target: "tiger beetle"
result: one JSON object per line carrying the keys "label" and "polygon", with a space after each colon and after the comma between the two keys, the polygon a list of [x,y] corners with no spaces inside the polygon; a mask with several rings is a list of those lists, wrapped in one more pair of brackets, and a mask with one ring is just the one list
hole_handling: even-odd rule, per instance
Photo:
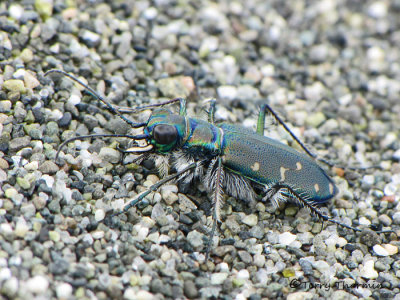
{"label": "tiger beetle", "polygon": [[[81,85],[98,100],[103,103],[110,112],[117,115],[133,128],[142,128],[144,133],[136,135],[116,134],[96,134],[73,137],[63,142],[58,149],[56,159],[63,146],[72,141],[96,137],[123,137],[138,141],[144,141],[145,146],[138,144],[123,151],[126,153],[141,154],[139,161],[145,158],[154,159],[163,178],[125,205],[122,210],[108,216],[113,217],[126,212],[164,184],[173,180],[186,184],[198,178],[212,197],[213,205],[213,223],[206,251],[206,262],[208,258],[220,213],[224,192],[231,196],[253,204],[257,198],[254,188],[263,190],[264,194],[263,200],[271,199],[276,206],[281,202],[292,201],[307,209],[323,221],[328,221],[349,229],[360,232],[363,230],[342,223],[321,212],[318,206],[325,203],[336,195],[337,189],[333,181],[315,161],[315,157],[267,104],[263,105],[259,113],[256,132],[237,125],[223,123],[215,124],[215,100],[210,100],[211,104],[208,113],[208,121],[189,117],[186,113],[186,101],[181,97],[160,103],[134,108],[120,108],[112,105],[87,85],[75,77],[61,70],[50,70],[44,74],[61,73]],[[268,112],[275,118],[304,150],[307,154],[301,153],[278,141],[264,136],[265,119]],[[133,113],[154,108],[146,123],[137,123],[126,118],[122,113]],[[179,102],[179,114],[173,113],[163,106]],[[175,173],[167,175],[170,164]]]}

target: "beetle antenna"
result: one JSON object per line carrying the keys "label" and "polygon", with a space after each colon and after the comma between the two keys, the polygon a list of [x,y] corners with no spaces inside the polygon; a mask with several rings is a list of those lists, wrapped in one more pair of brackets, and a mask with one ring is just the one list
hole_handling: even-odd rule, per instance
{"label": "beetle antenna", "polygon": [[[55,161],[57,161],[57,157],[58,158],[61,151],[64,146],[69,143],[76,140],[82,140],[87,138],[100,137],[120,137],[129,138],[133,140],[143,140],[149,137],[148,136],[148,135],[143,134],[139,135],[135,135],[115,134],[94,134],[92,135],[84,135],[70,138],[65,141],[60,145],[58,149],[55,157]],[[146,145],[148,146],[140,147],[135,147],[138,148],[148,149],[147,151],[152,150],[148,147],[151,145]],[[141,151],[136,151],[139,152]]]}
{"label": "beetle antenna", "polygon": [[146,110],[152,108],[160,107],[178,102],[182,102],[185,103],[185,101],[183,98],[177,97],[179,98],[176,98],[159,103],[142,106],[133,108],[127,107],[119,107],[114,109],[117,109],[119,112],[124,113],[136,113],[140,111]]}
{"label": "beetle antenna", "polygon": [[128,124],[132,126],[133,128],[137,128],[142,127],[146,125],[146,123],[137,123],[130,120],[123,116],[119,110],[115,109],[113,105],[112,105],[95,91],[95,90],[86,84],[84,83],[76,77],[64,71],[57,69],[53,69],[48,71],[43,75],[45,76],[49,75],[51,73],[58,73],[70,78],[72,80],[76,82],[86,89],[87,93],[88,92],[94,97],[105,105],[109,111],[117,115],[124,121]]}

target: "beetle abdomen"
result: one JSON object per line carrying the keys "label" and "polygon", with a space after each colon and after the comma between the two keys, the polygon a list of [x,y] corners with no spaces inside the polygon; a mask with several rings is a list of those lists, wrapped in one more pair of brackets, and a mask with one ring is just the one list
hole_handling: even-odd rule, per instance
{"label": "beetle abdomen", "polygon": [[245,177],[254,182],[264,185],[270,186],[276,183],[283,183],[291,187],[301,194],[305,193],[309,200],[320,203],[324,203],[335,195],[337,190],[333,182],[314,160],[290,147],[270,138],[254,133],[239,134],[229,125],[222,124],[220,127],[223,129],[224,133],[222,148],[224,166],[233,172]]}

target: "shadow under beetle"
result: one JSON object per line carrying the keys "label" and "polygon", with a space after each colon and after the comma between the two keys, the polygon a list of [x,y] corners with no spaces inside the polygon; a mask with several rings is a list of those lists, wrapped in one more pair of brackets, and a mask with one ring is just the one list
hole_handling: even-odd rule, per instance
{"label": "shadow under beetle", "polygon": [[[325,203],[337,194],[337,189],[333,181],[316,162],[314,156],[275,113],[267,104],[263,105],[259,114],[256,133],[240,126],[225,123],[214,124],[215,100],[212,100],[208,114],[208,121],[187,117],[186,112],[186,101],[180,97],[161,103],[131,109],[114,107],[91,88],[72,75],[60,70],[49,70],[44,76],[54,72],[60,73],[79,83],[96,98],[104,104],[108,110],[117,115],[134,128],[143,128],[143,134],[135,135],[103,134],[80,136],[69,139],[60,145],[57,155],[64,145],[75,140],[96,137],[125,137],[136,141],[141,140],[145,142],[144,146],[137,146],[124,150],[125,153],[143,154],[139,159],[150,158],[154,160],[163,178],[125,205],[124,209],[108,217],[113,217],[128,211],[151,193],[167,182],[174,180],[187,184],[196,178],[200,179],[208,192],[212,194],[213,208],[213,224],[206,252],[207,261],[215,231],[224,192],[236,198],[249,202],[254,202],[256,198],[254,187],[261,188],[264,192],[263,200],[270,199],[276,204],[287,201],[292,201],[306,208],[319,218],[356,231],[361,230],[335,220],[319,211],[318,205]],[[308,154],[301,153],[278,141],[264,136],[265,117],[268,110]],[[146,123],[136,123],[126,118],[122,113],[138,112],[149,108],[155,108]],[[162,106],[180,102],[179,114],[175,114]],[[167,176],[170,166],[177,172]]]}

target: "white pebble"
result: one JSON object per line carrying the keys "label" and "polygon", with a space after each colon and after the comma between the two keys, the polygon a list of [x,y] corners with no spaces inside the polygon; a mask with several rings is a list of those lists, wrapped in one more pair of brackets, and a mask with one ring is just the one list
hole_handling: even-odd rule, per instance
{"label": "white pebble", "polygon": [[141,224],[136,224],[134,227],[135,232],[136,230],[135,240],[142,242],[147,236],[149,232],[149,228],[147,227],[143,227],[143,225]]}
{"label": "white pebble", "polygon": [[100,39],[100,35],[91,31],[87,30],[85,30],[82,36],[82,39],[88,41],[95,43],[99,41]]}
{"label": "white pebble", "polygon": [[124,299],[131,300],[149,300],[156,299],[156,297],[152,294],[149,292],[145,290],[136,291],[136,290],[132,288],[129,288],[125,290],[124,295]]}
{"label": "white pebble", "polygon": [[95,216],[95,220],[98,222],[104,219],[105,217],[105,213],[103,209],[98,209],[97,211],[96,209]]}
{"label": "white pebble", "polygon": [[287,246],[289,245],[297,238],[296,235],[293,234],[289,232],[286,232],[279,235],[279,244],[285,245]]}
{"label": "white pebble", "polygon": [[46,292],[48,288],[49,284],[48,280],[46,277],[39,275],[37,275],[32,278],[28,279],[27,283],[26,281],[26,286],[29,291],[33,293],[40,294],[42,294]]}
{"label": "white pebble", "polygon": [[217,88],[217,90],[218,98],[225,99],[233,100],[236,98],[237,94],[237,88],[233,86],[228,85],[224,85]]}
{"label": "white pebble", "polygon": [[144,17],[148,20],[152,20],[157,16],[158,12],[156,8],[154,7],[151,7],[147,8],[144,12]]}
{"label": "white pebble", "polygon": [[353,98],[352,94],[348,93],[350,94],[346,94],[340,97],[339,97],[338,101],[342,106],[346,106],[351,102]]}
{"label": "white pebble", "polygon": [[397,174],[392,175],[391,182],[396,185],[400,185],[400,175],[399,173]]}
{"label": "white pebble", "polygon": [[384,190],[384,194],[387,196],[391,196],[396,194],[397,190],[397,186],[393,183],[389,183],[385,185]]}
{"label": "white pebble", "polygon": [[296,292],[288,294],[287,298],[285,299],[289,300],[293,300],[308,299],[313,299],[314,297],[314,295],[313,294],[309,292],[299,291],[300,292]]}
{"label": "white pebble", "polygon": [[313,263],[313,267],[317,269],[319,272],[323,273],[328,271],[330,267],[330,266],[327,262],[323,261],[315,261],[317,262]]}
{"label": "white pebble", "polygon": [[24,237],[28,231],[29,229],[29,228],[24,218],[22,217],[21,216],[17,222],[16,226],[15,231],[16,236],[20,237]]}
{"label": "white pebble", "polygon": [[362,225],[367,226],[371,225],[371,221],[365,217],[361,217],[360,219],[359,217],[359,224]]}
{"label": "white pebble", "polygon": [[28,171],[36,171],[38,169],[39,165],[38,161],[33,161],[28,163],[23,167]]}
{"label": "white pebble", "polygon": [[397,133],[393,132],[390,132],[386,133],[384,138],[383,139],[380,143],[380,145],[382,148],[386,148],[388,147],[397,141],[398,137],[397,138]]}
{"label": "white pebble", "polygon": [[398,253],[398,247],[394,245],[390,244],[383,244],[384,249],[388,252],[389,255],[393,255]]}
{"label": "white pebble", "polygon": [[269,77],[274,76],[275,72],[275,68],[274,65],[270,64],[268,64],[261,67],[261,72],[264,77]]}
{"label": "white pebble", "polygon": [[242,222],[247,225],[251,227],[257,225],[258,221],[258,219],[257,215],[253,214],[249,215],[247,215],[243,218]]}
{"label": "white pebble", "polygon": [[224,273],[220,272],[221,273],[213,273],[211,276],[211,284],[214,285],[219,285],[223,283],[227,278],[228,277],[228,273]]}
{"label": "white pebble", "polygon": [[313,102],[319,101],[324,95],[325,93],[325,88],[322,83],[317,81],[318,82],[313,83],[312,85],[306,86],[304,90],[305,98],[308,99]]}
{"label": "white pebble", "polygon": [[56,121],[60,120],[63,116],[63,114],[60,110],[56,109],[55,108],[52,112],[51,110],[50,119],[51,120]]}
{"label": "white pebble", "polygon": [[2,223],[1,225],[0,223],[0,233],[5,236],[11,236],[9,235],[13,234],[13,230],[10,224],[6,223]]}
{"label": "white pebble", "polygon": [[389,256],[389,254],[387,250],[385,249],[380,245],[377,245],[373,246],[373,249],[375,253],[379,256]]}
{"label": "white pebble", "polygon": [[71,297],[72,293],[73,290],[71,285],[67,283],[60,283],[56,288],[56,292],[57,296],[60,300],[60,298],[66,299],[70,297]]}
{"label": "white pebble", "polygon": [[91,234],[88,233],[84,235],[82,239],[82,241],[90,245],[92,245],[94,241],[94,240]]}
{"label": "white pebble", "polygon": [[369,186],[373,185],[375,181],[375,176],[373,175],[365,175],[362,180],[362,182]]}
{"label": "white pebble", "polygon": [[81,97],[75,94],[71,94],[68,100],[68,103],[74,105],[74,106],[80,103],[81,101]]}
{"label": "white pebble", "polygon": [[217,265],[217,270],[218,268],[220,272],[230,273],[229,272],[229,267],[227,263],[223,262]]}
{"label": "white pebble", "polygon": [[97,239],[101,239],[103,238],[105,234],[104,231],[99,230],[97,231],[96,231],[91,234],[94,239],[99,240]]}
{"label": "white pebble", "polygon": [[19,282],[17,278],[16,277],[12,277],[6,281],[1,284],[3,284],[2,289],[3,292],[5,292],[5,294],[13,295],[17,293],[19,286]]}
{"label": "white pebble", "polygon": [[363,278],[370,279],[375,279],[378,277],[378,273],[374,268],[374,261],[372,260],[368,260],[361,266],[360,270],[360,274]]}
{"label": "white pebble", "polygon": [[249,279],[250,275],[248,270],[247,269],[244,269],[240,270],[237,274],[237,278],[246,280]]}
{"label": "white pebble", "polygon": [[50,52],[55,53],[53,54],[58,54],[60,51],[60,44],[58,43],[56,43],[50,47],[49,48]]}
{"label": "white pebble", "polygon": [[369,6],[367,11],[369,16],[373,17],[374,18],[382,18],[386,17],[388,8],[386,3],[383,1],[376,1]]}
{"label": "white pebble", "polygon": [[159,243],[161,243],[161,244],[169,242],[171,238],[167,235],[161,234],[163,235],[160,235],[159,239]]}
{"label": "white pebble", "polygon": [[0,271],[0,282],[2,282],[10,278],[11,278],[12,274],[10,269],[8,268],[1,268]]}
{"label": "white pebble", "polygon": [[49,175],[45,174],[43,176],[42,174],[41,180],[42,178],[45,182],[48,188],[52,188],[55,180],[53,179],[55,178]]}
{"label": "white pebble", "polygon": [[385,56],[385,53],[383,49],[379,47],[375,46],[369,48],[366,53],[367,55],[367,60],[372,61],[383,61]]}
{"label": "white pebble", "polygon": [[213,36],[209,36],[203,40],[199,50],[199,53],[201,57],[205,57],[211,52],[213,52],[217,50],[219,46],[218,40],[217,38]]}
{"label": "white pebble", "polygon": [[265,262],[266,260],[264,255],[260,254],[255,254],[253,259],[254,261],[254,265],[255,265],[260,268],[264,267]]}
{"label": "white pebble", "polygon": [[348,242],[345,238],[341,237],[339,237],[337,241],[337,244],[339,248],[341,248],[345,246]]}
{"label": "white pebble", "polygon": [[155,220],[151,219],[152,218],[145,216],[147,217],[142,217],[141,221],[140,222],[140,223],[143,227],[152,228],[155,224],[156,223]]}
{"label": "white pebble", "polygon": [[400,149],[399,149],[395,151],[393,155],[393,158],[397,160],[400,160]]}
{"label": "white pebble", "polygon": [[19,20],[23,14],[24,10],[22,6],[18,4],[11,4],[8,11],[10,17],[16,20]]}

